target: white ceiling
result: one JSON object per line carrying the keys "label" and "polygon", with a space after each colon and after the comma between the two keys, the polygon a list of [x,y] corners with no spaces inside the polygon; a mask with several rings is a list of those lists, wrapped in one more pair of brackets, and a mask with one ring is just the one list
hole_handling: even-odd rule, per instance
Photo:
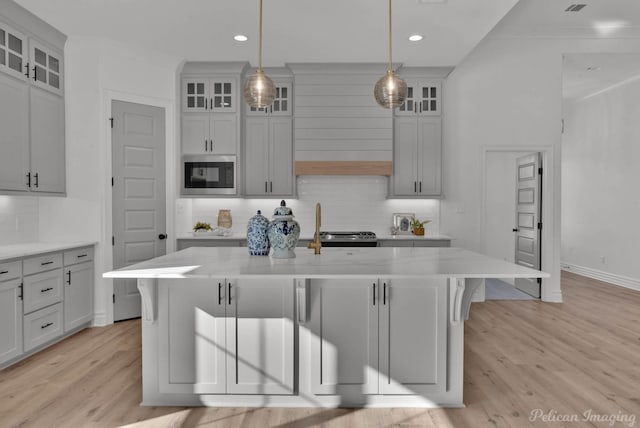
{"label": "white ceiling", "polygon": [[[490,37],[599,38],[640,38],[640,0],[501,0],[393,0],[394,62],[410,66],[456,66],[491,31]],[[69,36],[98,36],[154,49],[185,60],[225,61],[248,61],[256,66],[258,53],[258,0],[14,0]],[[264,0],[264,66],[281,66],[287,63],[304,62],[387,62],[388,0]],[[565,56],[563,81],[565,99],[584,97],[640,75],[640,55],[578,54]],[[412,44],[406,38],[413,33],[424,34],[424,41]],[[564,12],[568,6],[580,3],[588,5],[579,12]],[[232,37],[239,32],[249,36],[249,42],[235,42]]]}
{"label": "white ceiling", "polygon": [[[229,61],[249,61],[255,66],[258,55],[258,0],[15,0],[21,5],[69,36],[82,35],[99,36],[152,48],[188,60]],[[263,66],[278,66],[295,62],[386,62],[388,58],[388,1],[381,0],[264,0]],[[515,4],[518,0],[394,0],[393,5],[394,62],[415,66],[450,66],[458,64]],[[421,42],[411,43],[406,38],[415,32],[426,36]],[[238,33],[249,35],[249,41],[242,44],[231,38]]]}

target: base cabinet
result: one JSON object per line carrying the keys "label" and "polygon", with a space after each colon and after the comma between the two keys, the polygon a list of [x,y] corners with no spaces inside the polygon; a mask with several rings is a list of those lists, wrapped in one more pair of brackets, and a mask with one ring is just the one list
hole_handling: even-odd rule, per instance
{"label": "base cabinet", "polygon": [[64,268],[64,331],[67,332],[76,328],[92,320],[93,316],[93,262],[85,262]]}
{"label": "base cabinet", "polygon": [[[16,279],[0,282],[0,364],[10,360],[22,354],[23,350],[23,326],[22,290],[21,279]],[[0,270],[0,272],[4,272],[9,269]],[[0,265],[0,268],[4,266]]]}
{"label": "base cabinet", "polygon": [[364,279],[342,280],[318,280],[310,280],[310,302],[309,325],[312,334],[311,351],[311,385],[313,393],[320,395],[389,394],[420,394],[446,391],[447,352],[447,285],[445,279],[411,280],[396,279],[392,280]]}
{"label": "base cabinet", "polygon": [[215,394],[292,394],[294,390],[294,317],[293,282],[282,280],[244,279],[238,280],[221,278],[217,280],[208,279],[168,280],[159,280],[159,319],[160,339],[159,382],[160,392],[170,393]]}

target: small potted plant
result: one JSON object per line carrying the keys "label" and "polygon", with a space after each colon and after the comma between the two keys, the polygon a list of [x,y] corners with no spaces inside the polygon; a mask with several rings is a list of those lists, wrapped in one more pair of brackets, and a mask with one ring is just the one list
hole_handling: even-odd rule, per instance
{"label": "small potted plant", "polygon": [[427,220],[421,221],[416,218],[415,217],[412,221],[411,225],[412,229],[414,235],[419,236],[424,236],[424,225],[430,222],[430,220]]}
{"label": "small potted plant", "polygon": [[212,230],[212,228],[210,224],[205,222],[199,222],[199,221],[194,225],[193,230],[195,232],[208,232]]}

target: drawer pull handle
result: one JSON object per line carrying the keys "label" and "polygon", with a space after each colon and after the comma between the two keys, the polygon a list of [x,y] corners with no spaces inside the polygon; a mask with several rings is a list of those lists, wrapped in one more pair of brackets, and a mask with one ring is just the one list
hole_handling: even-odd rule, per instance
{"label": "drawer pull handle", "polygon": [[3,270],[5,271],[1,271],[0,274],[6,274],[10,271],[7,270]]}
{"label": "drawer pull handle", "polygon": [[69,284],[70,286],[71,282],[71,271],[70,269],[67,273],[68,277],[67,284]]}
{"label": "drawer pull handle", "polygon": [[53,290],[53,288],[51,287],[47,287],[49,288],[41,289],[41,293],[43,293]]}
{"label": "drawer pull handle", "polygon": [[52,264],[55,262],[51,261],[47,261],[49,262],[43,262],[42,261],[41,266],[50,265],[48,264]]}
{"label": "drawer pull handle", "polygon": [[87,256],[87,254],[80,254],[82,255],[78,255],[77,258],[82,258]]}
{"label": "drawer pull handle", "polygon": [[48,322],[50,323],[47,323],[41,326],[41,329],[44,329],[54,324],[52,322]]}

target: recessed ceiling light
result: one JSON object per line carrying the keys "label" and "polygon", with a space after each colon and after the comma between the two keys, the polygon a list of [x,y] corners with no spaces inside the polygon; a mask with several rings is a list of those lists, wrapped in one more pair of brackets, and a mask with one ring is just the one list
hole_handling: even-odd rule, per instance
{"label": "recessed ceiling light", "polygon": [[238,34],[233,37],[234,39],[235,40],[239,42],[244,42],[248,40],[248,37],[246,35],[240,34]]}
{"label": "recessed ceiling light", "polygon": [[410,35],[408,39],[413,42],[422,40],[423,38],[423,36],[419,34]]}

